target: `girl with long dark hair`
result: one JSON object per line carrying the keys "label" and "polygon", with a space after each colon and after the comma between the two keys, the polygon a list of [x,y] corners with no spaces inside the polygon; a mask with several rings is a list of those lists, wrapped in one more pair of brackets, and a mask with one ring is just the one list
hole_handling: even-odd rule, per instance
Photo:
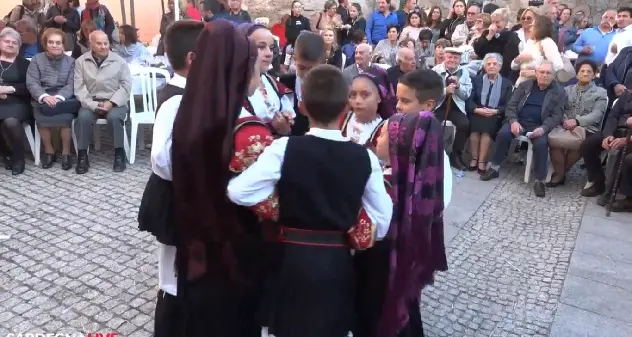
{"label": "girl with long dark hair", "polygon": [[[152,168],[154,172],[147,185],[139,213],[140,228],[153,234],[159,242],[160,291],[156,308],[156,326],[154,336],[176,337],[181,336],[194,337],[198,336],[249,337],[260,336],[260,327],[255,318],[260,292],[260,253],[262,246],[261,226],[253,212],[230,203],[226,197],[226,189],[229,179],[249,164],[249,156],[257,157],[256,151],[245,151],[251,145],[243,142],[250,138],[245,132],[258,136],[257,148],[261,149],[272,141],[269,129],[243,108],[246,97],[254,92],[259,84],[259,65],[256,46],[230,22],[219,20],[206,26],[199,39],[183,96],[174,96],[163,104],[156,122],[165,126],[161,131],[166,138],[158,144],[163,150],[152,150]],[[154,210],[154,217],[148,216],[147,210]]]}

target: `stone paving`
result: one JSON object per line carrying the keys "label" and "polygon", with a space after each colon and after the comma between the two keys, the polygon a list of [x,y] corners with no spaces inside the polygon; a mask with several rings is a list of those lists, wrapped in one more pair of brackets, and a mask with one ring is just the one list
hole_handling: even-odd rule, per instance
{"label": "stone paving", "polygon": [[[124,337],[151,336],[157,283],[155,243],[148,235],[137,231],[136,214],[144,186],[150,171],[148,150],[138,151],[136,163],[121,174],[112,173],[112,151],[104,144],[100,152],[91,153],[91,171],[83,176],[61,170],[59,164],[48,171],[29,165],[25,174],[14,177],[4,170],[0,172],[0,234],[10,234],[10,239],[0,241],[0,337],[12,333],[34,333],[117,332]],[[522,167],[513,167],[495,181],[481,182],[472,172],[463,178],[456,178],[453,200],[446,213],[446,237],[450,270],[437,276],[435,285],[423,291],[422,311],[427,337],[452,336],[602,336],[615,337],[632,335],[632,324],[629,313],[632,309],[632,254],[615,257],[629,265],[624,274],[610,275],[621,291],[620,295],[607,297],[615,303],[610,314],[597,315],[599,303],[577,300],[577,295],[590,296],[590,287],[577,280],[598,272],[605,262],[586,264],[585,260],[576,260],[573,250],[584,234],[579,230],[590,225],[581,222],[584,209],[593,209],[594,217],[601,210],[577,195],[584,174],[579,170],[572,172],[565,187],[548,191],[546,199],[538,199],[522,181]],[[610,236],[624,236],[629,244],[627,252],[632,252],[632,230],[616,232],[611,228]],[[578,326],[573,317],[584,317],[587,328],[569,332],[569,326]],[[590,245],[595,238],[584,239],[584,254],[589,254],[600,247]],[[581,268],[573,276],[568,267],[574,263]],[[613,326],[613,333],[602,334],[604,327]],[[617,216],[619,221],[630,223],[630,217]],[[590,317],[582,310],[592,304]],[[611,255],[620,251],[608,248]],[[573,283],[566,290],[565,283]]]}

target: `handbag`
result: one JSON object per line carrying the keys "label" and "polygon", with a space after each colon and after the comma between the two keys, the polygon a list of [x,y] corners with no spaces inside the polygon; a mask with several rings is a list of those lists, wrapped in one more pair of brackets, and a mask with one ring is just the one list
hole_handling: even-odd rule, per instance
{"label": "handbag", "polygon": [[571,130],[567,130],[559,126],[558,126],[549,133],[548,138],[548,142],[551,147],[553,147],[571,150],[579,150],[581,143],[585,140],[586,136],[586,132],[584,128],[580,126],[575,127]]}
{"label": "handbag", "polygon": [[74,98],[63,101],[58,101],[55,107],[51,107],[44,103],[40,104],[41,110],[42,115],[50,117],[62,114],[77,114],[77,113],[81,106],[80,102]]}

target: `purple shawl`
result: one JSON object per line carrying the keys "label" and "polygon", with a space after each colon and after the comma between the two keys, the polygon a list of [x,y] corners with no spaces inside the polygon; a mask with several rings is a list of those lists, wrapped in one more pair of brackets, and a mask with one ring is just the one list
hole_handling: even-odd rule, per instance
{"label": "purple shawl", "polygon": [[388,234],[393,248],[390,253],[389,280],[377,336],[384,337],[396,337],[397,333],[409,322],[408,307],[412,301],[418,300],[423,286],[433,283],[435,271],[447,271],[447,261],[445,253],[443,228],[444,192],[443,182],[444,174],[444,153],[441,123],[433,116],[432,111],[409,114],[396,114],[388,120],[389,149],[392,172],[391,182],[394,211]]}

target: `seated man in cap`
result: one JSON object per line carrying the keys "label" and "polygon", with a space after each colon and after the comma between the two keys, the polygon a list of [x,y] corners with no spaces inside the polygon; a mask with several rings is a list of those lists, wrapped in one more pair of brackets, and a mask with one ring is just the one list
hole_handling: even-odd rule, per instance
{"label": "seated man in cap", "polygon": [[465,103],[471,94],[472,84],[468,70],[460,65],[462,51],[458,48],[448,46],[445,50],[444,62],[434,67],[433,70],[439,74],[443,79],[446,86],[443,99],[435,109],[435,117],[441,121],[449,120],[456,129],[456,133],[450,157],[450,162],[451,166],[459,170],[466,170],[467,168],[462,158],[462,153],[469,135],[470,122],[465,112]]}

